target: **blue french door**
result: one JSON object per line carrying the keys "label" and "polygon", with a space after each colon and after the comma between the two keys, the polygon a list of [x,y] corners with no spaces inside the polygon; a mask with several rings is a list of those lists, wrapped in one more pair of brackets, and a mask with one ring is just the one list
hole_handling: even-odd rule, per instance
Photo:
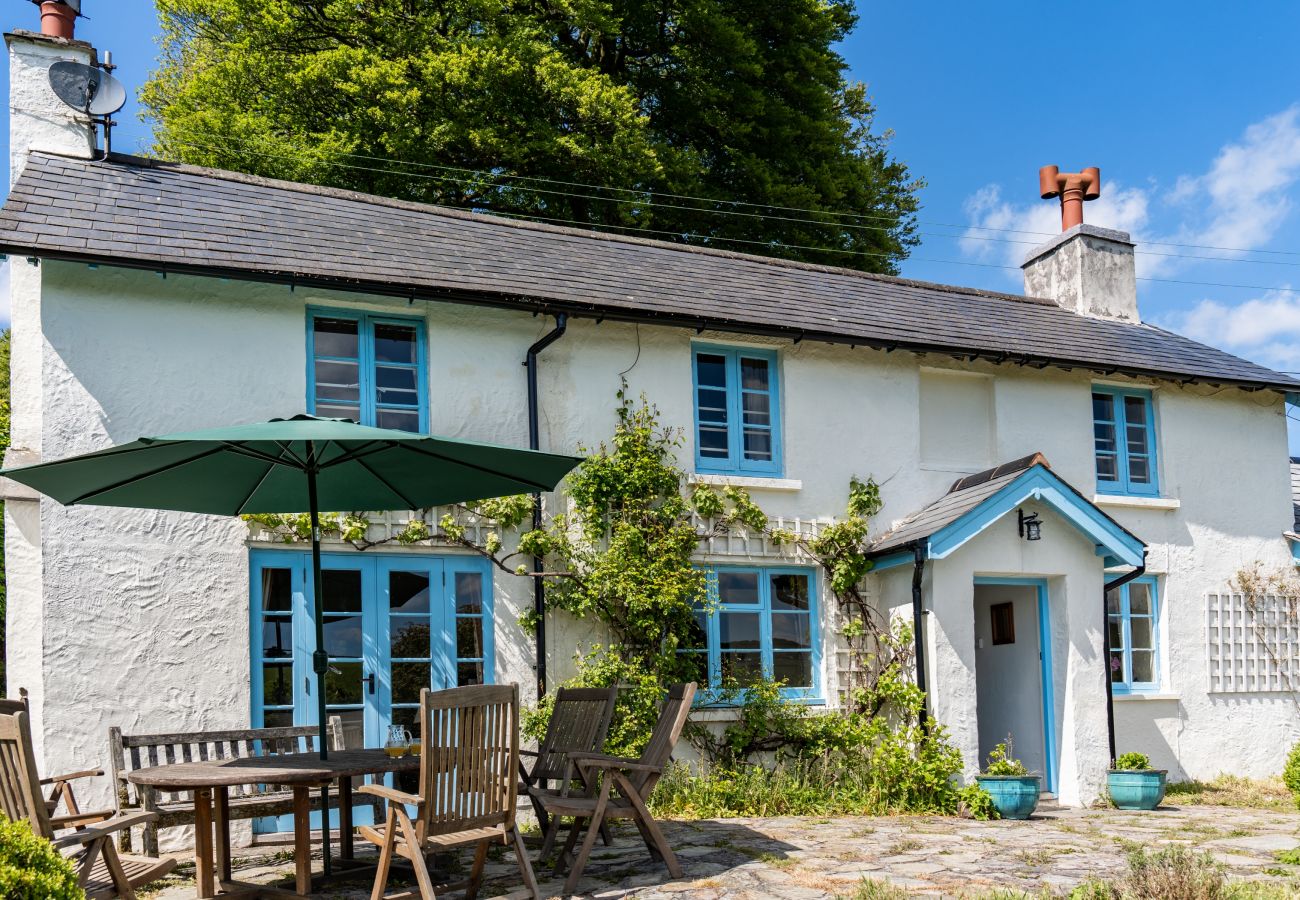
{"label": "blue french door", "polygon": [[[341,718],[347,748],[382,747],[389,724],[400,724],[415,733],[420,690],[491,682],[493,657],[491,574],[488,561],[470,557],[394,554],[326,553],[321,556],[325,643],[330,665],[326,678],[327,713]],[[314,633],[310,553],[296,550],[257,550],[250,557],[252,727],[317,724],[316,678],[311,669]],[[261,822],[258,830],[282,830],[292,826],[287,822]]]}

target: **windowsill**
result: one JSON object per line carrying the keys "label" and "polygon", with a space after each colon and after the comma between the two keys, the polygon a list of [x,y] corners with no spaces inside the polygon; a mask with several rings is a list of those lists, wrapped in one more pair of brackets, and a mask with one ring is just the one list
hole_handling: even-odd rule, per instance
{"label": "windowsill", "polygon": [[1094,505],[1122,508],[1146,509],[1168,511],[1180,509],[1181,502],[1178,498],[1158,497],[1150,497],[1116,494],[1095,494],[1093,500]]}
{"label": "windowsill", "polygon": [[1139,701],[1144,702],[1177,702],[1181,700],[1181,695],[1172,693],[1140,692],[1113,693],[1113,698],[1115,702]]}
{"label": "windowsill", "polygon": [[[697,723],[720,723],[737,721],[741,715],[742,706],[728,706],[710,705],[705,702],[695,704],[690,714],[690,718]],[[825,699],[817,698],[801,698],[785,697],[782,701],[812,707],[826,707]]]}
{"label": "windowsill", "polygon": [[802,480],[772,477],[727,475],[698,473],[690,473],[687,481],[692,484],[700,484],[723,487],[727,486],[752,489],[789,492],[802,490]]}

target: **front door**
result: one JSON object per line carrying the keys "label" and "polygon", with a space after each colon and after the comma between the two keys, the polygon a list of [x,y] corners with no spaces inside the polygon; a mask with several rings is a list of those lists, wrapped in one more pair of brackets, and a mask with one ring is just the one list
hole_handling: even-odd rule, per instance
{"label": "front door", "polygon": [[[330,668],[326,677],[327,714],[341,718],[346,748],[381,747],[389,724],[400,724],[416,733],[420,689],[439,689],[492,681],[491,572],[486,561],[471,557],[393,554],[327,553],[321,556],[325,642]],[[295,550],[255,551],[251,559],[252,727],[317,724],[316,679],[311,667],[314,633],[310,553]]]}

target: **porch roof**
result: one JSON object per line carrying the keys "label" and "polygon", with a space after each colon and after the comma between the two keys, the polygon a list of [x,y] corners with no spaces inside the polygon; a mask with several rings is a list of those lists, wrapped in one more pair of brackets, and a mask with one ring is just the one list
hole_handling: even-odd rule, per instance
{"label": "porch roof", "polygon": [[956,481],[943,497],[909,517],[873,543],[870,553],[880,569],[908,561],[919,545],[927,559],[940,559],[947,556],[1029,498],[1047,504],[1083,534],[1093,540],[1106,565],[1142,565],[1147,545],[1053,472],[1042,453],[1036,453]]}

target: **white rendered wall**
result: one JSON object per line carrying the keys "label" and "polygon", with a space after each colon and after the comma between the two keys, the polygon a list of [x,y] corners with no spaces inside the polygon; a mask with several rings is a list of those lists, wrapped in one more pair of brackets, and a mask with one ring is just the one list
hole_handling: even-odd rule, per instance
{"label": "white rendered wall", "polygon": [[[373,299],[341,294],[49,262],[14,266],[14,439],[50,459],[155,433],[289,415],[305,407],[306,306],[360,307],[427,318],[432,431],[523,446],[527,439],[523,358],[527,346],[552,327],[552,320],[485,308]],[[173,730],[245,726],[248,720],[247,531],[239,521],[176,514],[63,508],[43,500],[39,516],[14,506],[9,516],[10,603],[11,688],[32,689],[49,770],[105,763],[106,728]],[[880,529],[938,498],[961,472],[918,465],[920,365],[941,366],[993,375],[997,460],[1043,451],[1059,474],[1090,496],[1093,485],[1089,377],[1071,372],[955,364],[936,357],[750,339],[684,330],[577,320],[541,360],[541,447],[567,453],[609,438],[620,372],[659,406],[665,422],[686,429],[681,464],[692,467],[691,340],[779,348],[786,475],[798,488],[753,492],[771,515],[825,517],[841,514],[849,477],[874,475],[884,486]],[[1257,774],[1277,770],[1296,717],[1284,697],[1213,700],[1204,692],[1200,598],[1252,559],[1290,563],[1281,534],[1291,517],[1284,421],[1280,397],[1157,388],[1163,485],[1183,506],[1176,510],[1109,510],[1152,546],[1151,568],[1170,575],[1161,588],[1163,664],[1177,717],[1170,726],[1158,702],[1120,704],[1121,751],[1129,734],[1164,765],[1164,746],[1147,746],[1157,732],[1188,774],[1214,775],[1227,759]],[[1106,760],[1099,625],[1101,573],[1091,547],[1056,540],[1064,526],[1048,513],[1047,538],[1029,552],[1005,521],[930,571],[935,702],[974,769],[971,579],[975,573],[1051,575],[1056,631],[1063,799],[1089,800]],[[533,595],[526,579],[495,575],[497,679],[519,681],[531,699],[532,641],[515,623]],[[555,618],[547,632],[552,684],[567,671],[575,648],[592,629]],[[1270,740],[1235,747],[1242,709]],[[824,647],[834,647],[827,599],[823,595]],[[823,653],[828,696],[834,696],[832,653]]]}
{"label": "white rendered wall", "polygon": [[94,146],[94,136],[88,118],[65,104],[52,92],[47,72],[53,63],[64,59],[90,65],[95,59],[95,52],[89,45],[79,41],[69,41],[22,32],[5,34],[9,55],[10,95],[10,143],[9,186],[14,183],[25,164],[29,150],[40,150],[90,159]]}

